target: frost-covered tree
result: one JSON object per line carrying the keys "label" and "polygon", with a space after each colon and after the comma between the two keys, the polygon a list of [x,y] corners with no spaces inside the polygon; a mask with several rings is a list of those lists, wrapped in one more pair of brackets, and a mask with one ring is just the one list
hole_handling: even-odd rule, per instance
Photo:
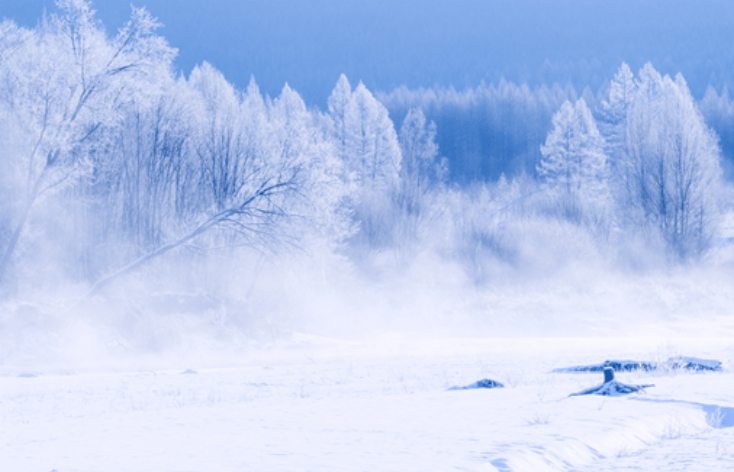
{"label": "frost-covered tree", "polygon": [[306,241],[332,248],[343,241],[352,231],[348,212],[344,211],[343,201],[347,194],[348,186],[342,179],[343,163],[339,158],[336,147],[315,113],[309,111],[299,94],[286,85],[278,98],[273,101],[270,111],[270,127],[272,133],[269,139],[273,159],[279,160],[281,168],[299,168],[300,172],[297,191],[290,194],[281,204],[290,208],[291,217],[286,220],[287,228],[281,230],[292,238],[299,240],[305,245]]}
{"label": "frost-covered tree", "polygon": [[398,184],[401,161],[400,149],[393,123],[390,119],[387,109],[379,102],[373,96],[361,82],[353,92],[346,77],[342,75],[328,100],[330,117],[333,121],[335,139],[340,148],[339,152],[345,164],[346,170],[356,182],[361,192],[384,191],[395,188]]}
{"label": "frost-covered tree", "polygon": [[579,99],[574,106],[567,100],[553,117],[553,127],[547,137],[545,145],[541,146],[542,159],[537,168],[539,177],[552,193],[561,196],[565,201],[575,205],[590,205],[597,206],[605,203],[608,194],[607,183],[606,157],[604,153],[604,141],[599,132],[589,109],[583,99]]}
{"label": "frost-covered tree", "polygon": [[176,221],[189,211],[198,193],[194,190],[188,149],[194,128],[187,84],[182,79],[176,82],[171,80],[165,90],[158,98],[147,103],[132,105],[121,125],[108,131],[112,145],[100,153],[104,157],[95,161],[93,174],[72,192],[79,195],[69,201],[69,193],[64,195],[68,209],[63,216],[78,220],[65,250],[70,274],[88,280],[93,280],[112,266],[116,266],[153,249],[169,238],[176,228]]}
{"label": "frost-covered tree", "polygon": [[401,203],[409,213],[419,211],[419,206],[422,199],[429,190],[445,183],[448,173],[448,165],[445,159],[438,161],[438,147],[435,142],[436,130],[435,122],[428,123],[421,109],[411,109],[405,118],[400,129],[400,145],[402,153],[402,163],[400,173],[400,184],[399,195]]}
{"label": "frost-covered tree", "polygon": [[632,71],[626,63],[622,63],[610,84],[608,98],[601,103],[601,119],[599,125],[599,130],[605,139],[606,147],[606,152],[612,168],[618,160],[623,150],[626,138],[626,121],[628,112],[634,98],[637,87]]}
{"label": "frost-covered tree", "polygon": [[188,83],[194,91],[195,114],[197,119],[195,127],[196,133],[193,143],[196,160],[199,167],[201,208],[205,210],[211,208],[221,212],[240,191],[247,177],[246,166],[262,162],[266,158],[253,143],[266,140],[263,130],[257,123],[266,119],[264,104],[255,102],[255,106],[244,109],[239,94],[220,72],[207,63],[193,69]]}
{"label": "frost-covered tree", "polygon": [[149,261],[191,242],[195,242],[200,251],[215,247],[223,248],[244,245],[260,248],[271,248],[280,243],[289,243],[302,247],[317,244],[330,248],[342,241],[351,231],[347,215],[341,205],[346,186],[342,179],[342,163],[339,159],[330,136],[326,134],[316,114],[308,111],[300,96],[287,85],[276,100],[265,102],[253,81],[245,94],[239,94],[212,66],[204,65],[193,72],[188,84],[195,107],[191,141],[187,147],[191,183],[189,189],[197,196],[175,223],[168,239],[133,261],[99,280],[89,293],[95,293],[113,280],[136,269]]}
{"label": "frost-covered tree", "polygon": [[329,116],[332,121],[334,135],[340,155],[343,160],[348,149],[353,143],[357,137],[353,135],[356,131],[355,124],[358,119],[352,96],[352,91],[350,83],[343,73],[339,78],[335,87],[328,99],[328,108]]}
{"label": "frost-covered tree", "polygon": [[714,232],[721,177],[720,155],[716,136],[706,125],[681,74],[672,80],[669,76],[662,77],[649,63],[640,71],[637,91],[627,117],[627,136],[623,164],[620,170],[625,183],[626,213],[636,225],[650,225],[660,232],[672,253],[681,258],[698,257],[709,245]]}
{"label": "frost-covered tree", "polygon": [[2,255],[0,261],[0,278],[6,273],[24,229],[34,207],[54,193],[77,184],[82,177],[91,173],[95,160],[110,143],[105,141],[110,135],[104,131],[119,125],[132,103],[144,101],[157,94],[160,77],[168,77],[175,51],[153,32],[160,24],[144,9],[133,8],[131,20],[111,39],[107,37],[88,2],[83,0],[57,0],[60,13],[43,20],[32,30],[21,30],[6,21],[0,29],[3,59],[0,63],[0,110],[9,126],[5,130],[12,134],[12,153],[3,160],[4,172],[15,175],[17,209],[12,219],[12,231],[2,243]]}
{"label": "frost-covered tree", "polygon": [[399,187],[401,161],[402,157],[396,131],[387,110],[367,89],[361,82],[353,92],[346,77],[342,75],[328,101],[330,118],[332,123],[332,139],[336,144],[338,154],[344,164],[345,181],[352,187],[351,198],[355,218],[359,225],[359,236],[370,244],[385,244],[390,238],[392,223],[392,196]]}
{"label": "frost-covered tree", "polygon": [[441,199],[448,175],[448,164],[446,158],[438,159],[438,147],[435,142],[436,128],[434,122],[428,123],[422,111],[416,108],[411,110],[403,121],[399,137],[402,157],[399,186],[392,193],[392,219],[390,223],[393,247],[397,256],[408,254],[404,251],[411,247],[421,236],[425,235],[429,222],[438,216]]}

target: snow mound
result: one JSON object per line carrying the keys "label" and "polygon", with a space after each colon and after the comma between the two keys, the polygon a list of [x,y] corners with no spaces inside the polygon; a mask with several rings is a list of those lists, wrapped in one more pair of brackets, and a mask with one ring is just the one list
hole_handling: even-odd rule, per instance
{"label": "snow mound", "polygon": [[700,408],[705,414],[706,422],[711,428],[720,429],[734,427],[734,407],[724,406],[713,404],[707,404],[682,400],[671,399],[637,398],[637,400],[655,403],[669,403],[686,405],[696,408]]}
{"label": "snow mound", "polygon": [[447,390],[458,390],[479,389],[483,389],[502,388],[505,386],[501,383],[490,379],[483,379],[469,385],[460,387],[455,385]]}

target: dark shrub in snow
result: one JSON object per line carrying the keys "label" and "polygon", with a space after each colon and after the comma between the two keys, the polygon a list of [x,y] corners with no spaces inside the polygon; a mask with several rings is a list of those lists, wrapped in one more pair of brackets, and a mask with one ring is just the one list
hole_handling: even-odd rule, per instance
{"label": "dark shrub in snow", "polygon": [[611,366],[604,368],[604,384],[590,388],[570,395],[571,396],[587,395],[592,394],[607,396],[620,396],[632,393],[644,391],[645,388],[651,387],[655,386],[650,384],[646,385],[630,385],[624,384],[614,379],[614,370]]}
{"label": "dark shrub in snow", "polygon": [[641,370],[645,371],[664,370],[674,370],[678,369],[694,371],[698,372],[703,371],[722,371],[721,361],[682,356],[669,358],[666,362],[652,362],[628,360],[607,360],[602,363],[583,366],[575,366],[555,369],[551,372],[559,373],[580,372],[601,372],[610,367],[614,372],[627,372]]}

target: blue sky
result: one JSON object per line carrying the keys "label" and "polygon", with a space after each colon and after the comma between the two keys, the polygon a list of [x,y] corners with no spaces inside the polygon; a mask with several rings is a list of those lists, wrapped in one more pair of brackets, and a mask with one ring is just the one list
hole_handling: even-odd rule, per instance
{"label": "blue sky", "polygon": [[[179,52],[177,67],[187,75],[194,65],[206,60],[222,71],[229,80],[244,89],[253,74],[264,93],[276,96],[287,81],[310,104],[322,107],[340,74],[344,72],[354,85],[361,79],[370,89],[388,91],[403,84],[409,87],[453,86],[459,89],[477,86],[481,81],[496,82],[501,78],[536,85],[542,82],[571,82],[579,89],[588,84],[594,91],[609,79],[623,60],[636,70],[649,60],[663,73],[683,72],[694,94],[701,97],[707,85],[734,85],[734,2],[729,0],[618,0],[612,1],[525,0],[137,0],[135,6],[145,6],[166,26],[159,31]],[[53,0],[1,0],[0,15],[31,27],[38,21],[44,8],[55,11]],[[93,3],[109,32],[114,32],[129,16],[130,0],[106,0]]]}

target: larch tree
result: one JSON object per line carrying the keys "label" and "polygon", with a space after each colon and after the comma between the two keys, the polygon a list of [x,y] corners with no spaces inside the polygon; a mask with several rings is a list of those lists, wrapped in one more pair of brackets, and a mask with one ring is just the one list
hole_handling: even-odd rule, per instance
{"label": "larch tree", "polygon": [[401,154],[396,132],[387,110],[369,91],[361,82],[352,93],[347,78],[342,75],[329,99],[330,116],[333,122],[334,137],[340,148],[340,154],[345,163],[346,171],[352,175],[361,191],[384,190],[396,188],[398,181],[401,162]]}
{"label": "larch tree", "polygon": [[541,146],[542,158],[537,168],[538,176],[551,193],[561,198],[567,204],[573,207],[590,207],[590,211],[597,211],[605,204],[608,197],[606,157],[604,153],[604,141],[597,128],[590,111],[582,98],[573,105],[566,101],[552,118],[553,127],[547,137],[545,145]]}
{"label": "larch tree", "polygon": [[435,142],[436,130],[435,122],[428,123],[420,108],[412,108],[406,116],[400,129],[399,139],[402,156],[399,187],[393,191],[393,196],[395,216],[392,226],[394,244],[397,255],[403,254],[424,233],[428,222],[437,217],[440,190],[444,189],[448,175],[448,163],[445,158],[438,159],[438,146]]}
{"label": "larch tree", "polygon": [[298,93],[286,85],[279,96],[272,103],[269,114],[273,133],[270,140],[273,146],[273,153],[289,167],[301,169],[298,191],[291,194],[281,203],[291,208],[291,217],[285,221],[286,225],[282,231],[304,247],[318,245],[332,248],[341,243],[352,231],[348,213],[344,211],[343,201],[348,191],[348,185],[342,179],[344,165],[337,152],[336,146],[316,113],[310,112]]}
{"label": "larch tree", "polygon": [[340,155],[344,160],[348,148],[357,137],[350,135],[354,133],[354,124],[357,120],[356,111],[352,97],[352,91],[350,83],[343,73],[339,78],[335,87],[328,99],[328,108],[329,116],[332,122],[333,132]]}
{"label": "larch tree", "polygon": [[342,75],[329,99],[329,117],[332,123],[332,137],[338,149],[338,153],[344,164],[344,179],[351,187],[351,200],[354,211],[354,215],[360,226],[360,236],[371,244],[383,244],[389,239],[391,220],[391,197],[399,186],[401,161],[402,157],[396,131],[386,108],[360,83],[353,92],[347,79]]}
{"label": "larch tree", "polygon": [[436,127],[434,122],[428,123],[421,109],[413,108],[407,114],[400,129],[399,139],[402,154],[399,197],[402,205],[408,213],[419,212],[420,203],[427,192],[436,187],[445,183],[448,172],[448,164],[446,160],[438,160],[438,147],[435,142],[436,132]]}
{"label": "larch tree", "polygon": [[610,162],[610,167],[614,168],[623,151],[626,139],[626,123],[627,115],[634,98],[637,87],[632,71],[626,63],[622,64],[610,83],[608,98],[601,103],[601,117],[599,125],[599,129],[605,140],[606,146],[606,153]]}

